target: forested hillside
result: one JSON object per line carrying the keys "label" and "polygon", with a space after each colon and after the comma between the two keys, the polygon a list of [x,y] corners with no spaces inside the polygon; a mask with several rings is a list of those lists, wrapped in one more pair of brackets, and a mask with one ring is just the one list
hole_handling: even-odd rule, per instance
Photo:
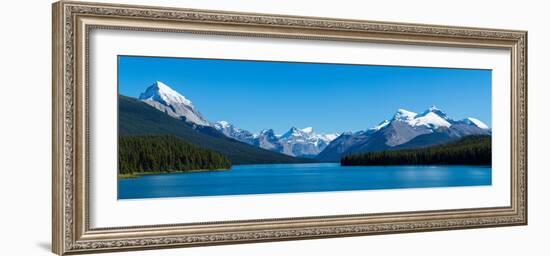
{"label": "forested hillside", "polygon": [[178,138],[173,136],[121,136],[119,140],[118,152],[119,174],[128,174],[154,172],[174,172],[204,170],[212,170],[227,169],[231,168],[231,162],[226,156],[214,151],[201,148],[185,142]]}
{"label": "forested hillside", "polygon": [[425,148],[361,153],[346,156],[341,159],[341,165],[345,166],[364,165],[428,165],[432,164],[451,165],[491,165],[491,136],[479,135],[481,136],[469,136],[447,144],[429,147]]}

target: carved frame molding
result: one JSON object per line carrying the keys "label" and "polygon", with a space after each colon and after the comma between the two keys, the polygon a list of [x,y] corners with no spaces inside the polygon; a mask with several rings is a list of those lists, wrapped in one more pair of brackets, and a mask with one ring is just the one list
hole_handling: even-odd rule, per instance
{"label": "carved frame molding", "polygon": [[[519,225],[527,225],[527,31],[519,31],[351,20],[183,9],[140,6],[116,5],[62,1],[53,4],[53,222],[53,251],[61,255],[75,253],[206,245],[378,234]],[[87,141],[88,137],[87,102],[88,35],[92,29],[112,29],[216,34],[263,37],[295,38],[311,40],[337,40],[466,47],[511,49],[512,57],[512,163],[511,206],[489,208],[332,216],[316,216],[300,218],[164,225],[141,227],[122,227],[103,229],[90,229],[88,222],[87,165]]]}

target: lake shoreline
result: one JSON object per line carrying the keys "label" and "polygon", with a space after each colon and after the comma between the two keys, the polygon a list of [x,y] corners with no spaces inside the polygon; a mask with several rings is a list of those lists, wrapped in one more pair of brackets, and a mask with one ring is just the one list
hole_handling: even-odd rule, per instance
{"label": "lake shoreline", "polygon": [[230,168],[228,169],[199,169],[195,170],[175,171],[171,171],[167,172],[165,171],[145,172],[139,172],[128,174],[119,174],[117,175],[118,179],[129,179],[138,178],[142,176],[151,175],[171,174],[192,173],[196,173],[215,172],[219,172],[228,171],[232,169]]}

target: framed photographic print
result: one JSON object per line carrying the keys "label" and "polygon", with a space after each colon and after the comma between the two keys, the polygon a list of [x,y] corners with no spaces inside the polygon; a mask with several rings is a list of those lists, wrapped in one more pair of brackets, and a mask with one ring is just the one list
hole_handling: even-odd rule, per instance
{"label": "framed photographic print", "polygon": [[60,254],[191,246],[490,227],[527,224],[527,32],[520,31],[245,13],[61,1],[53,6],[53,252]]}

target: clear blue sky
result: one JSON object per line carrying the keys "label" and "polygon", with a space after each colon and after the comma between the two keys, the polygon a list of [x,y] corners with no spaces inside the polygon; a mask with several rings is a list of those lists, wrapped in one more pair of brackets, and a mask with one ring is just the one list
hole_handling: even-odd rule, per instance
{"label": "clear blue sky", "polygon": [[273,127],[276,133],[283,133],[293,126],[300,128],[311,126],[318,132],[337,132],[365,130],[386,119],[390,119],[398,108],[402,108],[419,113],[434,105],[446,112],[451,118],[458,119],[476,117],[491,127],[491,70],[481,70],[382,66],[281,62],[145,57],[119,56],[119,93],[131,97],[136,97],[155,81],[162,81],[192,101],[196,108],[210,121],[226,120],[238,127],[254,132]]}

